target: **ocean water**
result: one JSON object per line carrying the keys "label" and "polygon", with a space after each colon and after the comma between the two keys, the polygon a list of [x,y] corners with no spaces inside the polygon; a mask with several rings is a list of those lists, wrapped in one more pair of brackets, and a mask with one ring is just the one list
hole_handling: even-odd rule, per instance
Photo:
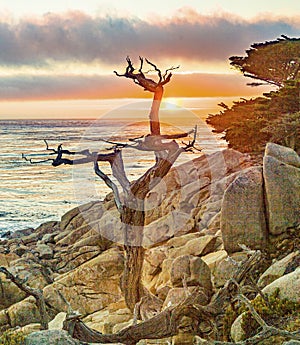
{"label": "ocean water", "polygon": [[[78,166],[67,166],[51,167],[51,161],[39,162],[52,157],[46,147],[44,140],[48,142],[49,148],[55,148],[61,143],[65,149],[79,151],[85,149],[100,152],[107,152],[111,145],[102,140],[126,142],[128,138],[135,138],[149,133],[147,118],[147,114],[149,110],[149,101],[136,101],[111,110],[92,120],[82,119],[70,120],[66,119],[46,120],[0,120],[1,137],[0,156],[0,235],[9,230],[13,231],[36,226],[50,220],[59,220],[62,215],[70,209],[80,204],[95,200],[103,199],[110,190],[105,185],[94,173],[91,163]],[[197,144],[203,151],[194,153],[183,153],[176,163],[177,165],[203,154],[208,154],[226,147],[226,143],[213,133],[211,129],[204,123],[208,113],[215,111],[218,100],[209,103],[194,99],[185,107],[168,102],[161,105],[161,114],[162,133],[176,133],[189,130],[198,125]],[[132,149],[123,149],[123,156],[127,175],[130,180],[136,179],[154,163],[154,155],[150,152],[146,153]],[[105,163],[99,166],[110,176],[110,167]],[[32,164],[22,158],[22,154],[36,162]]]}

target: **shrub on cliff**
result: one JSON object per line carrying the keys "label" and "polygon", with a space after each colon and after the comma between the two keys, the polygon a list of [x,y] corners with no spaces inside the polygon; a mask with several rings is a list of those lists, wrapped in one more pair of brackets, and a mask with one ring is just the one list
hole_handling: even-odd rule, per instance
{"label": "shrub on cliff", "polygon": [[22,332],[14,332],[10,330],[8,330],[1,335],[0,340],[0,345],[24,345],[25,343],[25,338]]}

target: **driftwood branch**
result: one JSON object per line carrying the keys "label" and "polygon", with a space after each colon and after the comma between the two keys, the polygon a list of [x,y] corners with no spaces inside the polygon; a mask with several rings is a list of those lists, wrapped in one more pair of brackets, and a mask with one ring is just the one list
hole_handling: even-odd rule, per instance
{"label": "driftwood branch", "polygon": [[193,140],[188,142],[189,143],[186,143],[182,142],[183,146],[184,144],[183,150],[187,152],[193,152],[195,150],[200,152],[201,151],[200,147],[199,149],[195,147],[196,140],[197,136],[197,124],[191,133],[194,133],[193,138]]}
{"label": "driftwood branch", "polygon": [[[187,132],[159,135],[155,135],[156,146],[150,146],[152,147],[147,146],[146,140],[148,140],[144,138],[151,137],[151,135],[145,135],[135,138],[129,138],[127,143],[113,141],[102,138],[98,140],[100,140],[104,142],[113,145],[105,150],[113,150],[126,148],[130,148],[142,151],[160,151],[166,149],[167,149],[167,147],[163,145],[162,140],[171,140],[183,138],[188,137],[190,134],[195,133],[195,128],[191,130]],[[160,145],[157,144],[161,141]]]}
{"label": "driftwood branch", "polygon": [[[261,259],[261,255],[260,251],[255,251],[249,258],[240,265],[236,273],[212,299],[208,305],[201,305],[197,304],[197,290],[186,297],[184,301],[177,305],[166,309],[155,316],[141,323],[132,325],[115,334],[102,334],[89,328],[81,321],[79,316],[76,318],[73,316],[67,319],[64,325],[64,329],[68,330],[73,337],[85,341],[99,343],[115,343],[117,342],[128,345],[132,345],[143,339],[160,339],[176,335],[180,321],[185,316],[194,319],[197,326],[195,330],[197,334],[201,337],[201,344],[214,345],[256,345],[263,340],[273,336],[282,336],[287,339],[291,339],[300,340],[300,332],[290,332],[270,326],[263,320],[255,310],[248,299],[244,295],[240,293],[240,285],[250,272],[256,268]],[[216,317],[223,314],[225,304],[230,302],[231,299],[236,297],[242,302],[246,304],[253,316],[263,328],[261,332],[250,338],[236,343],[215,340],[217,334]],[[201,333],[201,323],[204,322],[212,330]],[[207,339],[204,343],[203,339]]]}
{"label": "driftwood branch", "polygon": [[22,159],[24,159],[26,161],[30,162],[32,164],[38,164],[50,161],[52,161],[53,163],[54,159],[49,158],[42,160],[33,160],[33,158],[30,158],[26,157],[22,152]]}
{"label": "driftwood branch", "polygon": [[48,329],[48,313],[47,315],[45,300],[43,295],[43,291],[40,289],[31,288],[31,287],[25,284],[26,280],[25,281],[21,279],[17,276],[13,275],[8,269],[4,267],[0,267],[0,273],[2,273],[10,280],[20,289],[26,293],[28,295],[30,295],[34,297],[36,301],[36,304],[40,314],[40,320],[42,329]]}
{"label": "driftwood branch", "polygon": [[[186,316],[194,320],[196,325],[198,325],[198,334],[201,338],[210,340],[216,333],[216,318],[224,313],[224,305],[230,301],[232,297],[236,296],[237,290],[237,284],[243,281],[249,272],[254,269],[261,259],[261,253],[257,251],[245,261],[234,275],[233,279],[229,280],[221,290],[213,297],[208,305],[201,305],[197,304],[197,298],[201,290],[195,291],[190,295],[187,296],[183,302],[175,306],[170,307],[164,310],[155,316],[141,323],[130,326],[116,334],[109,334],[105,335],[90,329],[85,326],[79,317],[76,319],[67,320],[64,326],[66,330],[73,329],[72,336],[80,340],[99,343],[110,343],[119,342],[125,344],[134,344],[143,339],[159,339],[172,336],[177,334],[179,325],[182,318]],[[202,322],[211,326],[209,331],[201,332],[200,327]]]}

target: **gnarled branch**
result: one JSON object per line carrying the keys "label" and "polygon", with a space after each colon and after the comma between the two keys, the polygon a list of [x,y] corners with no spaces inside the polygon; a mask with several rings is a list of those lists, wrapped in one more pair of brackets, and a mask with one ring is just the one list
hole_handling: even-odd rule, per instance
{"label": "gnarled branch", "polygon": [[[229,279],[222,289],[212,299],[208,305],[201,305],[197,304],[197,290],[190,295],[186,297],[184,301],[177,305],[167,308],[155,316],[141,323],[132,325],[115,334],[102,334],[89,328],[80,320],[79,316],[76,318],[72,317],[68,319],[63,327],[75,338],[86,341],[100,343],[113,343],[118,342],[125,344],[132,345],[143,339],[160,339],[176,335],[178,331],[178,326],[182,317],[187,316],[198,321],[198,326],[203,322],[210,326],[211,330],[201,331],[201,327],[199,327],[197,333],[201,338],[201,344],[214,345],[256,345],[263,340],[273,336],[282,336],[286,339],[291,339],[300,340],[300,332],[290,332],[267,325],[265,321],[259,316],[252,306],[250,302],[244,295],[240,293],[240,283],[244,280],[248,273],[256,268],[261,259],[261,255],[260,251],[255,251],[239,267],[233,278]],[[232,298],[238,297],[241,301],[247,305],[251,313],[258,322],[262,326],[263,330],[254,336],[245,340],[236,343],[216,340],[215,336],[217,332],[216,328],[216,317],[224,312],[224,304],[229,302]],[[203,339],[207,340],[203,344]]]}
{"label": "gnarled branch", "polygon": [[119,212],[122,213],[123,211],[123,207],[120,198],[119,192],[117,187],[115,183],[104,173],[100,170],[97,160],[94,163],[94,170],[97,176],[99,176],[105,183],[110,189],[112,189],[114,195],[115,203]]}
{"label": "gnarled branch", "polygon": [[121,74],[116,71],[113,72],[119,77],[124,77],[132,79],[135,83],[144,88],[145,91],[156,92],[160,86],[161,87],[166,84],[170,81],[172,74],[170,71],[180,68],[178,67],[180,66],[168,68],[163,74],[157,66],[146,58],[146,62],[153,67],[158,76],[158,80],[157,82],[152,79],[144,77],[146,72],[142,72],[144,59],[141,57],[139,57],[140,61],[140,68],[136,71],[130,58],[126,57],[127,65],[125,73]]}
{"label": "gnarled branch", "polygon": [[212,339],[212,332],[214,335],[216,331],[214,325],[216,317],[224,312],[224,304],[229,302],[232,297],[236,294],[236,282],[240,283],[244,279],[248,272],[256,267],[256,264],[260,262],[261,254],[258,250],[246,260],[240,267],[234,277],[234,281],[230,279],[220,291],[211,300],[209,304],[205,305],[201,305],[197,303],[198,294],[202,293],[201,289],[195,291],[190,295],[186,297],[184,301],[177,305],[167,308],[155,316],[141,323],[134,325],[128,327],[116,334],[105,335],[90,329],[78,318],[67,321],[63,328],[67,330],[73,330],[72,336],[80,340],[103,343],[110,343],[119,342],[125,344],[136,344],[139,340],[146,339],[159,339],[176,335],[178,331],[178,326],[182,317],[187,316],[193,319],[199,324],[204,321],[212,326],[210,332],[201,333],[199,329],[198,334],[205,339]]}

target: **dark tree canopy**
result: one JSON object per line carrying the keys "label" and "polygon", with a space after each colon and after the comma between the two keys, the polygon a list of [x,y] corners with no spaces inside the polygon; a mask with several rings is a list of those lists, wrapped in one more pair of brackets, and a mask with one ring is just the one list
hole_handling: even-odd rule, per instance
{"label": "dark tree canopy", "polygon": [[[270,41],[262,43],[258,43],[252,44],[250,49],[246,51],[246,56],[234,56],[230,57],[231,65],[239,70],[247,77],[262,81],[262,82],[282,87],[285,80],[297,80],[300,76],[300,39],[294,38],[289,38],[283,35],[282,37],[274,41]],[[261,85],[261,83],[253,83],[252,86]]]}
{"label": "dark tree canopy", "polygon": [[242,99],[233,103],[232,108],[223,103],[218,104],[223,108],[218,114],[209,115],[207,123],[213,126],[216,132],[224,132],[224,139],[228,141],[230,147],[243,152],[247,152],[259,157],[263,152],[266,142],[270,141],[290,147],[298,152],[300,152],[300,58],[300,39],[284,37],[273,41],[253,44],[250,49],[246,51],[247,55],[243,57],[234,56],[230,58],[231,65],[237,68],[246,76],[260,81],[248,85],[255,86],[267,83],[277,86],[276,90],[266,93],[261,97],[248,100]]}

